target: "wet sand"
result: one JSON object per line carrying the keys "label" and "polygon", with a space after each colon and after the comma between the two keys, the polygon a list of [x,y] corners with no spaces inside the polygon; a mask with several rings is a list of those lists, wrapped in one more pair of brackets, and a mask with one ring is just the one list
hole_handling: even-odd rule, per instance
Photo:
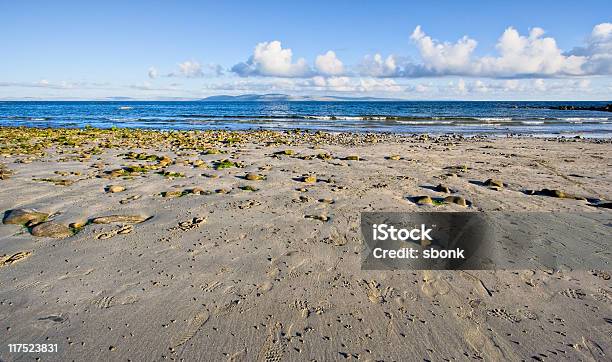
{"label": "wet sand", "polygon": [[[408,271],[361,271],[359,258],[363,247],[359,227],[361,211],[530,211],[608,214],[612,183],[612,145],[611,141],[516,138],[477,138],[283,132],[163,132],[115,130],[48,130],[0,128],[0,207],[5,221],[0,227],[0,359],[87,360],[159,360],[166,359],[247,361],[314,360],[584,360],[608,361],[612,352],[612,293],[609,270]],[[19,355],[8,354],[7,343],[58,343],[59,353]],[[463,198],[467,206],[456,200],[443,202],[448,195]],[[418,196],[430,196],[431,202],[415,202]],[[484,182],[489,179],[501,181],[501,188]],[[440,183],[453,193],[433,190]]]}

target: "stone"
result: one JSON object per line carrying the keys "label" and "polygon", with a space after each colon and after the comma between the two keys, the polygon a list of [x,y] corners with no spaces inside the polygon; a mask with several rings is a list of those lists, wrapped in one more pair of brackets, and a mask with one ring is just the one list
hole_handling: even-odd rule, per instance
{"label": "stone", "polygon": [[197,159],[193,161],[192,164],[195,167],[201,167],[205,165],[205,162],[204,161],[200,159]]}
{"label": "stone", "polygon": [[399,155],[392,155],[387,158],[390,160],[400,160],[401,158],[401,156]]}
{"label": "stone", "polygon": [[109,185],[107,188],[107,192],[112,193],[116,193],[120,192],[125,191],[126,188],[120,185]]}
{"label": "stone", "polygon": [[39,224],[38,224],[31,229],[31,234],[37,237],[63,238],[67,238],[73,235],[73,231],[69,227],[62,224],[57,223],[53,222],[44,222]]}
{"label": "stone", "polygon": [[245,186],[240,186],[240,189],[246,191],[256,191],[260,190],[250,185],[243,185]]}
{"label": "stone", "polygon": [[491,187],[503,188],[504,187],[504,183],[500,180],[494,179],[489,179],[484,182],[485,187],[486,186]]}
{"label": "stone", "polygon": [[247,173],[245,177],[246,180],[256,181],[263,180],[266,178],[262,175],[254,173]]}
{"label": "stone", "polygon": [[162,192],[162,197],[168,198],[177,197],[183,196],[183,191],[179,190],[170,190],[172,191],[168,191]]}
{"label": "stone", "polygon": [[565,198],[567,195],[563,191],[555,189],[543,189],[538,193],[545,196],[546,196],[558,198]]}
{"label": "stone", "polygon": [[328,216],[324,215],[305,215],[305,219],[306,218],[312,219],[320,221],[325,222],[329,221],[330,219]]}
{"label": "stone", "polygon": [[444,200],[443,199],[444,203],[453,203],[462,206],[466,207],[468,204],[466,200],[463,197],[459,196],[447,196]]}
{"label": "stone", "polygon": [[78,221],[76,222],[70,223],[69,226],[72,229],[80,229],[87,225],[87,221]]}
{"label": "stone", "polygon": [[418,196],[414,198],[414,202],[419,205],[429,205],[433,204],[433,201],[430,196],[424,195],[426,196]]}
{"label": "stone", "polygon": [[216,193],[223,194],[227,194],[231,191],[230,190],[222,188],[220,189],[215,190]]}
{"label": "stone", "polygon": [[327,198],[323,198],[318,200],[319,202],[329,204],[333,204],[335,200]]}
{"label": "stone", "polygon": [[316,176],[312,175],[308,175],[310,176],[304,176],[302,179],[303,182],[308,183],[316,183],[317,181],[317,180]]}
{"label": "stone", "polygon": [[445,193],[451,193],[451,191],[448,187],[441,184],[438,184],[434,189],[435,191]]}
{"label": "stone", "polygon": [[147,220],[148,218],[138,215],[108,215],[110,216],[97,217],[92,219],[91,222],[97,224],[123,223],[128,224],[134,224],[143,222]]}
{"label": "stone", "polygon": [[197,195],[201,195],[206,193],[207,192],[203,189],[199,187],[195,187],[190,190],[190,193]]}
{"label": "stone", "polygon": [[8,224],[33,225],[45,221],[49,216],[49,214],[38,212],[34,210],[26,209],[15,209],[6,211],[3,220],[3,224]]}
{"label": "stone", "polygon": [[344,159],[346,160],[359,161],[360,159],[361,158],[357,155],[352,155],[348,156]]}

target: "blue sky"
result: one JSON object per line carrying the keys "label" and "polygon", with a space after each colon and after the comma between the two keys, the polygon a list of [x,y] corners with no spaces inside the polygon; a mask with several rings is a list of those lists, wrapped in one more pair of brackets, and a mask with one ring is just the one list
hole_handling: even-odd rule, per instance
{"label": "blue sky", "polygon": [[507,2],[465,1],[426,2],[384,1],[373,2],[327,1],[292,2],[270,1],[253,2],[155,1],[93,2],[54,1],[0,2],[0,99],[102,99],[115,96],[126,96],[141,99],[193,99],[215,94],[276,93],[320,95],[327,94],[422,99],[609,99],[612,89],[612,8],[609,1],[591,1],[578,5],[570,1],[532,1]]}

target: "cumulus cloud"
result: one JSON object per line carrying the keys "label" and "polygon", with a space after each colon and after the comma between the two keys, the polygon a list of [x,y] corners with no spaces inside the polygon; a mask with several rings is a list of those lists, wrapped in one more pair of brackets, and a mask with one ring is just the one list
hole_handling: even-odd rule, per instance
{"label": "cumulus cloud", "polygon": [[506,28],[495,46],[499,56],[474,57],[473,53],[478,43],[474,40],[465,36],[454,43],[441,42],[430,37],[418,25],[411,36],[411,40],[416,44],[422,59],[422,64],[403,64],[402,76],[440,76],[453,75],[498,78],[541,78],[598,75],[612,75],[612,23],[603,23],[595,26],[583,47],[577,47],[568,52],[563,52],[558,46],[554,38],[544,36],[545,31],[539,27],[532,28],[527,35],[522,35],[513,27]]}
{"label": "cumulus cloud", "polygon": [[603,23],[595,26],[587,39],[585,47],[578,47],[568,52],[568,55],[573,55],[587,58],[588,60],[584,66],[584,71],[589,74],[612,74],[612,23]]}
{"label": "cumulus cloud", "polygon": [[401,72],[398,66],[397,61],[395,56],[391,55],[384,59],[381,54],[377,54],[373,55],[366,55],[363,60],[360,66],[360,70],[361,74],[373,77],[390,77],[399,76]]}
{"label": "cumulus cloud", "polygon": [[533,77],[572,76],[585,74],[583,67],[587,59],[581,56],[563,54],[552,37],[544,37],[544,30],[540,28],[533,28],[527,36],[522,35],[515,29],[511,27],[507,28],[499,39],[496,47],[500,56],[473,57],[473,53],[477,45],[476,41],[466,36],[462,37],[456,43],[441,42],[430,37],[418,25],[411,36],[411,40],[417,45],[423,62],[421,76],[446,75],[480,76],[489,77]]}
{"label": "cumulus cloud", "polygon": [[205,76],[203,70],[202,72],[202,67],[199,62],[192,60],[188,60],[179,64],[178,65],[179,69],[178,73],[182,76],[189,78],[196,78]]}
{"label": "cumulus cloud", "polygon": [[340,75],[344,72],[344,68],[343,64],[337,57],[334,51],[329,51],[322,55],[317,56],[315,62],[315,67],[321,74],[335,76]]}
{"label": "cumulus cloud", "polygon": [[410,37],[412,41],[416,43],[424,63],[424,68],[435,74],[462,74],[470,71],[471,63],[471,55],[477,45],[476,41],[465,36],[455,43],[444,42],[440,42],[426,35],[422,30],[420,26],[417,26]]}
{"label": "cumulus cloud", "polygon": [[293,53],[291,49],[287,48],[283,49],[280,41],[272,41],[270,42],[263,42],[256,45],[253,55],[246,62],[238,63],[232,67],[232,71],[240,76],[264,76],[285,77],[289,78],[294,77],[305,77],[312,73],[311,68],[302,57],[293,62]]}

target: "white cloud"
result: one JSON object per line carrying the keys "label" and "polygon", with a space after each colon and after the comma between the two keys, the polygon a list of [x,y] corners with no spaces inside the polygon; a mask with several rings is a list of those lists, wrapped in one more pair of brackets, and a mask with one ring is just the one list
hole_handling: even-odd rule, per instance
{"label": "white cloud", "polygon": [[565,53],[558,47],[555,38],[544,36],[544,30],[537,27],[531,29],[528,35],[521,35],[514,27],[509,27],[503,32],[496,45],[499,56],[474,57],[473,53],[477,45],[475,40],[465,36],[454,43],[437,41],[424,33],[420,26],[417,26],[411,36],[411,40],[416,44],[422,59],[422,64],[402,64],[403,69],[401,76],[441,76],[454,75],[497,78],[541,78],[612,74],[612,23],[603,23],[595,26],[587,39],[585,47],[577,47]]}
{"label": "white cloud", "polygon": [[234,65],[232,71],[241,76],[259,76],[292,77],[307,77],[312,71],[304,59],[299,57],[293,64],[293,54],[291,49],[287,48],[283,49],[280,41],[260,42],[255,48],[253,54],[248,61]]}
{"label": "white cloud", "polygon": [[424,72],[413,71],[423,76],[432,75],[453,75],[495,77],[540,77],[581,75],[585,73],[582,67],[587,60],[584,56],[564,55],[553,37],[543,37],[545,31],[540,28],[533,28],[527,36],[520,35],[518,31],[511,27],[507,28],[499,39],[496,47],[500,56],[472,57],[478,42],[466,36],[454,43],[442,42],[427,36],[418,25],[410,37],[418,47],[423,63],[414,67],[422,67]]}
{"label": "white cloud", "polygon": [[561,50],[557,46],[555,39],[551,37],[543,37],[544,30],[540,28],[534,28],[530,31],[529,36],[521,36],[516,29],[511,27],[506,29],[500,38],[496,47],[500,53],[500,57],[484,57],[476,60],[474,64],[474,70],[477,74],[506,77],[527,76],[580,75],[584,73],[582,67],[586,60],[583,56],[563,55]]}
{"label": "white cloud", "polygon": [[416,44],[424,63],[424,68],[435,74],[464,74],[470,72],[470,61],[471,55],[477,44],[476,41],[465,36],[454,44],[446,42],[442,43],[428,36],[422,31],[420,26],[417,26],[410,37]]}
{"label": "white cloud", "polygon": [[399,75],[399,66],[398,68],[396,57],[390,54],[385,60],[382,55],[378,53],[372,56],[368,55],[365,56],[360,66],[361,74],[374,77],[391,77]]}
{"label": "white cloud", "polygon": [[323,55],[316,56],[315,65],[316,69],[322,74],[335,76],[340,75],[344,72],[344,68],[343,64],[337,57],[334,51],[331,50]]}
{"label": "white cloud", "polygon": [[154,79],[158,77],[158,72],[156,68],[154,67],[150,67],[148,70],[148,77],[152,79]]}
{"label": "white cloud", "polygon": [[179,64],[178,63],[179,70],[179,74],[185,77],[190,78],[194,78],[203,77],[204,75],[203,70],[202,72],[202,67],[199,62],[192,60],[188,60],[184,62]]}
{"label": "white cloud", "polygon": [[[187,60],[183,62],[178,64],[178,70],[164,75],[167,77],[199,78],[210,76],[219,76],[224,74],[224,69],[221,65],[212,63],[201,65],[198,61],[192,60]],[[149,77],[152,78],[157,77],[157,70],[152,67],[149,70]],[[151,70],[154,70],[155,77],[151,77]]]}
{"label": "white cloud", "polygon": [[588,59],[583,68],[587,74],[612,74],[612,23],[602,23],[595,26],[587,40],[585,47],[578,47],[567,53],[570,55],[582,56]]}

